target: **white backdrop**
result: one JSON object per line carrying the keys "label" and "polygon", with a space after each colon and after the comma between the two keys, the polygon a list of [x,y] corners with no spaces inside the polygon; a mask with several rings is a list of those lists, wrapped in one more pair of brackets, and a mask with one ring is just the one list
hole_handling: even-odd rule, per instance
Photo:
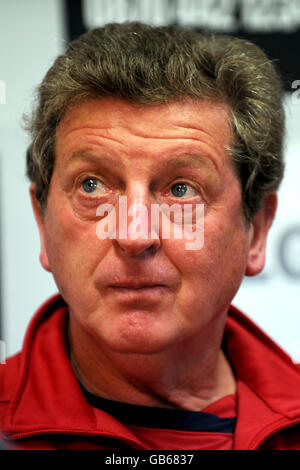
{"label": "white backdrop", "polygon": [[25,153],[28,142],[27,134],[22,130],[22,114],[30,109],[33,98],[33,91],[42,79],[54,59],[65,47],[62,4],[61,0],[0,0],[0,79],[6,83],[6,104],[0,104],[0,160],[1,177],[0,181],[2,244],[2,309],[4,316],[4,331],[2,340],[6,342],[6,351],[9,356],[20,348],[26,327],[32,314],[40,303],[57,289],[49,275],[41,269],[38,258],[39,240],[29,201],[28,182],[25,176]]}
{"label": "white backdrop", "polygon": [[[1,81],[0,87],[0,180],[2,259],[2,308],[4,316],[4,331],[0,340],[6,344],[7,356],[15,353],[21,346],[26,327],[33,313],[46,298],[56,292],[56,287],[50,275],[42,270],[39,263],[39,239],[31,209],[28,192],[28,182],[25,176],[25,153],[28,142],[27,137],[21,126],[22,113],[28,111],[32,102],[34,88],[41,80],[56,56],[63,51],[66,43],[61,0],[0,0],[0,80],[6,84],[5,105],[1,96]],[[287,165],[285,180],[279,192],[280,199],[277,217],[270,232],[266,268],[258,278],[246,278],[233,301],[271,336],[296,360],[300,361],[300,204],[300,185],[297,178],[300,173],[300,101],[288,94],[286,98],[287,122],[286,158]]]}

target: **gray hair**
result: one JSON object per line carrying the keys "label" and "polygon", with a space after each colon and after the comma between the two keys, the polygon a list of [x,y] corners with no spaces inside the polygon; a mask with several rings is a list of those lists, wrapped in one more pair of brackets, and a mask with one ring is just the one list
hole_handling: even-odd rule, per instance
{"label": "gray hair", "polygon": [[284,133],[283,90],[280,79],[273,65],[259,47],[245,40],[229,36],[210,34],[201,34],[174,26],[154,27],[140,23],[108,24],[84,34],[70,44],[66,51],[55,60],[38,89],[36,106],[31,116],[27,118],[27,126],[32,136],[32,142],[27,154],[27,174],[36,187],[36,194],[42,208],[45,207],[55,160],[55,145],[56,129],[68,107],[73,103],[93,97],[114,97],[142,105],[159,104],[186,98],[217,100],[227,103],[231,109],[230,123],[232,128],[233,140],[230,151],[241,185],[244,212],[248,222],[255,215],[267,193],[277,190],[283,175],[283,137]]}

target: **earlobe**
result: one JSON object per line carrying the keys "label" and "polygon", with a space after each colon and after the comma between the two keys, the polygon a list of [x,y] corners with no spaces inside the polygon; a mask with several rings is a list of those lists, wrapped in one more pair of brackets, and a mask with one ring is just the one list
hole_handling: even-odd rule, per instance
{"label": "earlobe", "polygon": [[48,258],[45,241],[45,234],[43,217],[42,217],[40,204],[36,197],[35,185],[31,183],[30,190],[30,194],[32,206],[36,222],[37,222],[39,232],[40,236],[41,247],[40,256],[40,261],[44,269],[51,272],[51,270]]}
{"label": "earlobe", "polygon": [[277,197],[276,193],[271,193],[265,197],[262,205],[253,219],[251,223],[250,236],[250,241],[247,265],[246,268],[245,275],[252,276],[259,274],[264,267],[265,263],[266,246],[267,236],[276,212],[277,204]]}

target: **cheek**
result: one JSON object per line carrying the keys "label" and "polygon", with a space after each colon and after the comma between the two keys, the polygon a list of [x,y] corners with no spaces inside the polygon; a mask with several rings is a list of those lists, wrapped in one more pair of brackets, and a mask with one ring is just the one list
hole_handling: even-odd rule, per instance
{"label": "cheek", "polygon": [[107,249],[108,240],[98,240],[96,233],[96,223],[79,221],[70,211],[65,210],[60,205],[60,210],[49,210],[45,226],[45,238],[47,253],[51,269],[59,288],[63,291],[71,285],[75,286],[78,285],[82,287],[82,283],[87,283]]}
{"label": "cheek", "polygon": [[171,259],[173,263],[181,274],[183,281],[190,284],[191,289],[194,284],[196,291],[200,281],[208,289],[230,282],[236,286],[239,284],[244,274],[247,260],[248,248],[247,237],[245,229],[242,222],[238,219],[231,223],[229,219],[219,219],[207,218],[204,227],[204,243],[202,249],[190,250],[185,249],[187,240],[175,240],[165,241],[164,250],[169,259]]}
{"label": "cheek", "polygon": [[221,223],[217,229],[207,233],[207,238],[206,253],[207,259],[211,261],[210,268],[210,279],[214,286],[218,285],[220,292],[224,291],[229,297],[230,302],[239,287],[245,273],[248,254],[248,248],[247,235],[243,223],[236,219],[231,224],[225,223]]}

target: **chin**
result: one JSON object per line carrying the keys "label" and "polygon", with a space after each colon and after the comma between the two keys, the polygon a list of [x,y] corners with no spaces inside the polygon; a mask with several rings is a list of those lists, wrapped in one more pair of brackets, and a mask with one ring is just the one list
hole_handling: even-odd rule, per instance
{"label": "chin", "polygon": [[99,310],[95,310],[93,314],[86,319],[84,329],[95,341],[98,346],[104,350],[127,354],[155,354],[167,349],[173,344],[179,340],[180,332],[176,325],[170,321],[170,316],[165,309],[163,314],[155,309],[142,309],[120,310],[109,308],[99,314]]}
{"label": "chin", "polygon": [[153,327],[141,328],[140,326],[136,328],[129,327],[115,328],[111,327],[108,332],[101,331],[99,334],[101,342],[112,351],[125,354],[153,354],[161,352],[167,349],[172,342],[170,335],[166,336],[165,331],[157,331],[157,328]]}

